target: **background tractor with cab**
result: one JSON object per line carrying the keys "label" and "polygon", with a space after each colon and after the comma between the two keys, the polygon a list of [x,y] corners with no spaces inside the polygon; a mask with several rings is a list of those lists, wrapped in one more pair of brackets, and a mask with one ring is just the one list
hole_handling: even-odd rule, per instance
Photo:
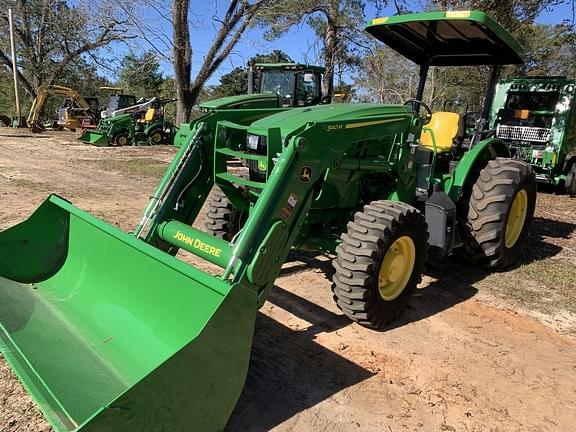
{"label": "background tractor with cab", "polygon": [[259,63],[250,65],[248,73],[248,93],[252,95],[254,87],[254,81],[258,83],[256,87],[257,93],[262,94],[276,94],[278,97],[278,106],[285,107],[298,107],[315,105],[321,103],[329,103],[329,98],[322,98],[321,86],[324,71],[323,67],[311,65],[295,63],[277,63],[273,64]]}
{"label": "background tractor with cab", "polygon": [[[299,107],[315,105],[321,103],[330,103],[330,97],[322,97],[321,86],[324,71],[324,67],[297,63],[256,63],[249,65],[247,81],[248,93],[244,95],[229,96],[205,102],[199,105],[199,110],[204,114],[225,109],[250,109]],[[192,127],[188,122],[180,125],[174,140],[174,146],[179,147],[187,141]]]}
{"label": "background tractor with cab", "polygon": [[[336,104],[289,108],[262,106],[212,108],[188,127],[190,131],[149,202],[134,232],[128,234],[82,211],[58,196],[51,195],[29,219],[0,233],[0,343],[7,359],[56,430],[120,430],[223,431],[241,392],[246,377],[257,309],[264,303],[291,249],[300,248],[335,254],[332,291],[339,307],[348,318],[370,328],[383,328],[403,311],[419,283],[428,255],[445,256],[457,250],[473,262],[498,271],[516,264],[529,232],[536,198],[535,178],[529,163],[511,158],[508,145],[491,135],[486,127],[500,65],[522,63],[522,49],[503,27],[480,11],[411,14],[373,19],[366,31],[420,66],[420,81],[416,96],[402,105],[366,104]],[[473,135],[465,138],[458,112],[432,112],[422,101],[429,66],[493,65],[482,116]],[[210,274],[180,259],[180,249],[216,265],[221,271]],[[209,202],[208,233],[192,227],[214,186],[220,192]],[[246,160],[244,171],[228,161]]]}
{"label": "background tractor with cab", "polygon": [[527,77],[501,80],[498,84],[491,111],[490,123],[497,137],[508,145],[513,158],[529,162],[535,173],[538,182],[562,188],[571,195],[576,195],[576,80],[559,77]]}

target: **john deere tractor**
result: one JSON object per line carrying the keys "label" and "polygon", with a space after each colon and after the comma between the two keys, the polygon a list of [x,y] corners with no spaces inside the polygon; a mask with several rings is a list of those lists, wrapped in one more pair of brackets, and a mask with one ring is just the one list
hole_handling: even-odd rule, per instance
{"label": "john deere tractor", "polygon": [[496,136],[508,145],[513,158],[529,162],[535,172],[537,181],[565,188],[569,194],[576,195],[576,80],[559,77],[533,77],[501,80],[497,86],[496,94],[493,102],[490,120]]}
{"label": "john deere tractor", "polygon": [[[258,63],[249,65],[247,86],[249,94],[224,97],[202,103],[199,107],[202,112],[206,113],[226,109],[246,109],[299,107],[315,105],[321,103],[330,103],[330,96],[322,97],[321,86],[324,67],[295,63]],[[181,124],[174,140],[174,146],[179,147],[186,141],[190,131],[190,124]]]}
{"label": "john deere tractor", "polygon": [[141,100],[135,105],[118,110],[114,115],[102,119],[95,130],[87,130],[77,139],[83,142],[104,147],[112,145],[120,146],[129,145],[145,145],[172,144],[176,131],[175,126],[165,118],[164,111],[165,104],[175,101],[171,99],[160,99],[155,97],[147,101]]}
{"label": "john deere tractor", "polygon": [[[522,63],[522,47],[497,23],[480,11],[426,13],[377,18],[367,26],[368,33],[420,65],[420,83],[415,97],[402,105],[364,104],[319,105],[299,108],[264,107],[212,109],[193,123],[187,137],[151,199],[134,233],[127,233],[88,214],[56,195],[50,196],[29,219],[0,233],[0,342],[5,356],[56,431],[222,431],[242,390],[248,366],[256,313],[270,292],[290,249],[305,248],[335,254],[332,291],[339,307],[351,320],[371,328],[383,328],[402,312],[415,290],[429,254],[446,256],[457,250],[476,264],[499,270],[516,264],[529,232],[536,196],[534,173],[528,163],[510,158],[509,148],[485,127],[501,64]],[[482,117],[473,135],[466,135],[458,113],[432,112],[422,101],[429,66],[493,65]],[[192,227],[214,184],[226,201],[211,204],[208,233]],[[177,251],[184,250],[218,266],[222,271],[212,275],[181,260]],[[249,161],[243,171],[229,159]]]}

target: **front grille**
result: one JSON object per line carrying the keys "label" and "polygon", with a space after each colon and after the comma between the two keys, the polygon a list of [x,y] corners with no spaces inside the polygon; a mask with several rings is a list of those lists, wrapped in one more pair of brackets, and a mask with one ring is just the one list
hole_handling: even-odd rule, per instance
{"label": "front grille", "polygon": [[508,140],[540,142],[549,142],[551,135],[551,130],[547,128],[520,126],[498,125],[496,133],[497,138]]}

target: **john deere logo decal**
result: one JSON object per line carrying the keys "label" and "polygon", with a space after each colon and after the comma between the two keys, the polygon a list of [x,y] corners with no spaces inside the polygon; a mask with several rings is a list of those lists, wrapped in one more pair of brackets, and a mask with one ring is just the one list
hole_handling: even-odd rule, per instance
{"label": "john deere logo decal", "polygon": [[300,180],[304,183],[307,183],[311,181],[312,175],[312,168],[308,166],[305,166],[301,168],[300,176]]}

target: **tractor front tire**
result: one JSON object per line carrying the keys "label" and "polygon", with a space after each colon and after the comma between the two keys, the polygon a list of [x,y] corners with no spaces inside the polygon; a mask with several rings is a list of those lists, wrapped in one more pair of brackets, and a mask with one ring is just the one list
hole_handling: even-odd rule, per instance
{"label": "tractor front tire", "polygon": [[163,134],[161,129],[155,129],[149,133],[149,141],[151,145],[158,145],[162,144],[163,140]]}
{"label": "tractor front tire", "polygon": [[472,189],[467,216],[464,226],[465,235],[464,250],[465,256],[474,263],[491,269],[502,270],[513,265],[519,260],[521,252],[527,240],[535,208],[536,196],[536,180],[530,164],[521,161],[504,158],[497,158],[490,161],[481,171]]}
{"label": "tractor front tire", "polygon": [[238,211],[226,195],[219,187],[215,187],[213,190],[209,199],[209,205],[205,225],[208,233],[216,237],[229,241],[239,232],[245,220],[244,213]]}
{"label": "tractor front tire", "polygon": [[129,144],[129,138],[127,133],[125,132],[120,132],[114,136],[113,141],[114,145],[119,146],[125,146]]}
{"label": "tractor front tire", "polygon": [[355,214],[353,222],[348,223],[347,232],[341,235],[342,242],[337,249],[337,256],[333,263],[335,270],[332,288],[335,301],[344,314],[354,321],[366,327],[377,329],[383,328],[399,316],[409,302],[421,278],[427,256],[428,242],[427,226],[423,215],[415,208],[402,202],[384,201],[374,201]]}

